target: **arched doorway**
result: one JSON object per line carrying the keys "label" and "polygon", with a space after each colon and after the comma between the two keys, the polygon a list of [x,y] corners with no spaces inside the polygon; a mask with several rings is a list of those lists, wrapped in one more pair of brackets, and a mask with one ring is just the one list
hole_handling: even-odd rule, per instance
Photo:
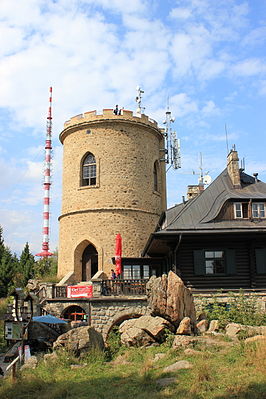
{"label": "arched doorway", "polygon": [[74,321],[82,321],[87,319],[86,312],[80,306],[74,305],[69,307],[63,311],[62,316],[64,319]]}
{"label": "arched doorway", "polygon": [[82,256],[82,281],[89,281],[94,275],[98,270],[98,253],[95,247],[91,244],[89,244],[85,249]]}

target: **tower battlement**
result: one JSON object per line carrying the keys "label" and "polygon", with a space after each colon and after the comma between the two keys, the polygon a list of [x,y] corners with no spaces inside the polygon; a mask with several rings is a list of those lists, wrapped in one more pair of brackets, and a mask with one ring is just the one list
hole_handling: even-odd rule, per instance
{"label": "tower battlement", "polygon": [[97,114],[96,110],[86,112],[72,117],[64,123],[64,129],[74,125],[88,121],[90,122],[95,120],[96,121],[111,119],[117,120],[122,119],[124,120],[127,119],[132,121],[144,123],[153,127],[158,128],[158,125],[156,121],[148,117],[147,115],[143,114],[138,115],[133,113],[133,111],[127,110],[121,110],[121,115],[115,115],[112,109],[103,109],[102,114]]}

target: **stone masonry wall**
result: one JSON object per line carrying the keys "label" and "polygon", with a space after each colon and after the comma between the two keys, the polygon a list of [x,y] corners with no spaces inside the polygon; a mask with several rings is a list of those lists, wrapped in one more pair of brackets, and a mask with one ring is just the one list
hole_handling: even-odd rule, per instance
{"label": "stone masonry wall", "polygon": [[[63,173],[62,215],[60,217],[59,273],[60,278],[73,270],[77,281],[81,280],[81,260],[83,251],[89,243],[93,244],[98,252],[98,269],[104,271],[109,275],[112,267],[111,258],[114,254],[115,237],[118,232],[122,235],[123,243],[123,256],[139,256],[149,236],[154,230],[161,214],[166,207],[165,166],[164,162],[159,162],[159,191],[154,193],[153,173],[154,163],[163,158],[164,138],[156,123],[149,121],[148,116],[134,117],[130,111],[126,111],[120,116],[113,115],[111,110],[104,110],[103,115],[97,115],[92,112],[73,118],[65,124],[65,128],[59,137],[64,145]],[[84,157],[89,152],[93,153],[97,163],[97,182],[95,186],[81,186],[81,167]]]}
{"label": "stone masonry wall", "polygon": [[127,300],[124,299],[123,301],[114,301],[110,303],[96,302],[91,303],[91,324],[95,329],[103,334],[104,339],[106,339],[111,328],[116,324],[126,319],[147,314],[149,314],[150,310],[147,306],[147,301],[143,299]]}
{"label": "stone masonry wall", "polygon": [[146,297],[133,298],[127,297],[122,298],[104,298],[97,300],[88,300],[66,301],[68,300],[60,301],[49,301],[42,307],[51,314],[57,317],[61,317],[66,309],[70,306],[80,306],[86,313],[89,317],[90,325],[103,334],[105,340],[111,328],[117,323],[129,318],[151,313],[147,305],[147,301]]}
{"label": "stone masonry wall", "polygon": [[[202,310],[202,306],[205,306],[207,304],[211,304],[214,302],[214,298],[217,303],[230,303],[230,301],[232,297],[232,295],[236,295],[235,296],[239,295],[239,290],[236,294],[236,292],[232,293],[228,292],[224,293],[217,291],[218,292],[208,293],[193,293],[194,299],[195,304],[197,312],[201,312]],[[250,298],[255,301],[258,310],[265,312],[266,312],[266,296],[265,292],[248,292],[245,290],[243,291],[246,298],[250,297]]]}

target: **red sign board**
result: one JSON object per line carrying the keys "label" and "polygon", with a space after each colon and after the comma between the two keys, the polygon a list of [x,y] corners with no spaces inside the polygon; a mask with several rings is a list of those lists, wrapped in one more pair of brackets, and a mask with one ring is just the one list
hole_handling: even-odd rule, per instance
{"label": "red sign board", "polygon": [[92,298],[93,296],[93,286],[91,285],[88,285],[84,286],[67,286],[67,297],[70,298]]}

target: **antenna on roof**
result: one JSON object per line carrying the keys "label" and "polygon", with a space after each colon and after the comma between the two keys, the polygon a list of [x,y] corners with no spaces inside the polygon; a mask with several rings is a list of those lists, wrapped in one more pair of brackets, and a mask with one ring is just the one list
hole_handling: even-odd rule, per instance
{"label": "antenna on roof", "polygon": [[140,86],[137,86],[136,89],[137,90],[137,94],[136,99],[135,99],[138,105],[136,112],[139,115],[141,115],[145,109],[145,107],[142,107],[142,103],[141,105],[142,99],[142,95],[144,92],[145,91],[141,89]]}
{"label": "antenna on roof", "polygon": [[245,158],[243,157],[240,162],[240,168],[243,172],[245,169]]}
{"label": "antenna on roof", "polygon": [[226,141],[227,150],[227,154],[229,154],[229,151],[228,138],[227,126],[225,122],[225,127]]}
{"label": "antenna on roof", "polygon": [[180,144],[180,140],[181,139],[177,138],[176,132],[172,130],[172,123],[174,123],[175,119],[176,118],[172,117],[171,112],[169,109],[169,98],[168,96],[167,104],[166,117],[163,123],[164,124],[166,125],[164,136],[165,136],[166,147],[165,154],[165,162],[170,164],[169,168],[167,169],[169,170],[171,166],[175,169],[177,169],[181,168],[181,159]]}
{"label": "antenna on roof", "polygon": [[201,152],[200,151],[199,160],[199,173],[197,173],[194,171],[193,170],[192,174],[197,175],[199,176],[198,180],[198,184],[202,186],[210,184],[212,180],[211,176],[208,173],[210,172],[208,171],[204,173],[203,170],[203,157]]}

